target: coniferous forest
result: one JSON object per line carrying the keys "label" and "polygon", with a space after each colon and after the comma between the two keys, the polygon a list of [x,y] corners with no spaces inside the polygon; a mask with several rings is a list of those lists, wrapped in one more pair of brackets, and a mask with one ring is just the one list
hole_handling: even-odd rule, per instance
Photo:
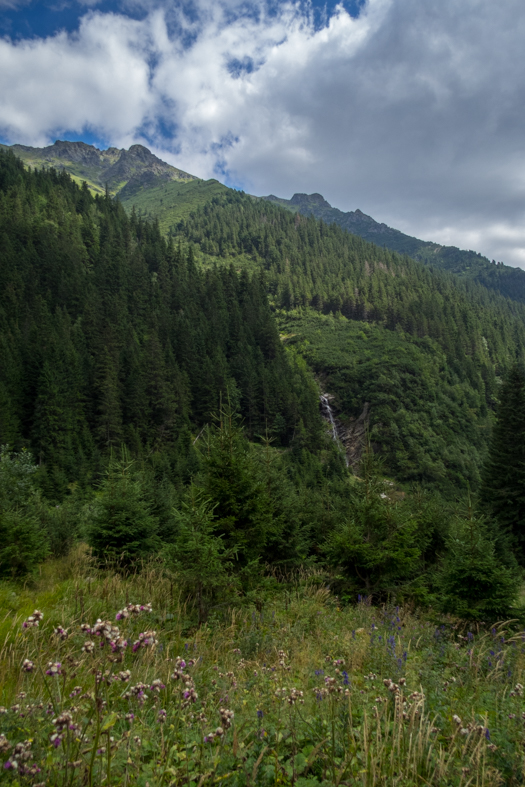
{"label": "coniferous forest", "polygon": [[[493,433],[524,433],[522,421],[509,427],[508,411],[522,413],[502,397],[502,377],[515,390],[525,347],[524,307],[473,283],[466,283],[366,242],[340,229],[234,192],[214,198],[163,238],[156,223],[126,214],[117,199],[92,194],[62,171],[26,169],[11,153],[1,153],[1,244],[0,423],[3,493],[1,574],[22,577],[47,554],[67,551],[78,539],[88,540],[98,558],[131,562],[156,553],[180,567],[184,528],[196,511],[206,512],[206,532],[222,573],[235,579],[236,593],[252,593],[265,572],[315,566],[329,573],[340,597],[409,598],[459,611],[477,618],[501,616],[515,603],[522,553],[520,461],[513,459],[515,504],[494,483],[493,463],[505,466],[509,440],[498,440],[503,456],[487,452],[499,401],[500,421]],[[341,443],[334,440],[318,409],[320,386],[330,391],[343,427],[358,418],[366,402],[370,418],[352,469],[347,469]],[[450,545],[476,527],[471,575],[482,560],[484,589],[475,588],[466,568],[461,590],[446,584],[455,557]],[[220,592],[212,586],[200,589],[200,619]],[[17,500],[8,493],[13,482],[20,490]],[[27,530],[23,550],[12,548]]]}
{"label": "coniferous forest", "polygon": [[522,745],[523,639],[522,571],[525,564],[525,307],[493,290],[371,244],[340,228],[232,190],[212,197],[163,234],[157,221],[127,210],[108,192],[96,195],[62,171],[26,168],[11,152],[0,153],[0,600],[7,613],[1,624],[0,718],[8,720],[0,738],[5,783],[161,785],[315,785],[524,784]]}

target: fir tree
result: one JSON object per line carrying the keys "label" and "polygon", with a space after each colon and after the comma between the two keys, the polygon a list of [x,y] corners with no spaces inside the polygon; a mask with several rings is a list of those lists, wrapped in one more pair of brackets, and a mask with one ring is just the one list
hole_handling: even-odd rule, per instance
{"label": "fir tree", "polygon": [[120,459],[111,461],[94,509],[93,518],[87,534],[89,543],[97,558],[115,560],[125,565],[146,558],[158,549],[160,545],[157,535],[158,523],[147,500],[140,475],[133,471],[133,463],[124,449]]}
{"label": "fir tree", "polygon": [[520,562],[525,562],[525,372],[521,366],[514,365],[500,391],[500,401],[490,446],[489,456],[485,467],[480,495],[480,500],[485,509],[495,518],[500,531],[496,535],[499,552],[503,551],[505,539],[509,537]]}

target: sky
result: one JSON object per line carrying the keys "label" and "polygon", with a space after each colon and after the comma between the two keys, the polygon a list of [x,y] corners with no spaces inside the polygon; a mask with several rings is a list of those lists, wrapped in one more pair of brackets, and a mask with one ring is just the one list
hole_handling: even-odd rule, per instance
{"label": "sky", "polygon": [[346,211],[359,208],[377,220],[420,238],[479,251],[492,259],[525,268],[525,20],[523,0],[347,0],[343,2],[251,0],[0,0],[0,142],[42,146],[60,139],[80,139],[101,148],[143,143],[162,159],[203,178],[213,177],[251,194],[290,197],[296,192],[321,193],[332,205]]}

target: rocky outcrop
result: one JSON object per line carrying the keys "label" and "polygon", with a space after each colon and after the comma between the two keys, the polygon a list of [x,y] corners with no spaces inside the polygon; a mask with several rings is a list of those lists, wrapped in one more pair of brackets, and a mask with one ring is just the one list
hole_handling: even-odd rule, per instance
{"label": "rocky outcrop", "polygon": [[31,166],[53,166],[59,169],[64,169],[76,177],[85,178],[88,182],[98,186],[103,190],[107,184],[112,194],[119,193],[125,198],[143,188],[148,188],[170,180],[183,181],[198,179],[192,175],[162,161],[143,145],[137,144],[131,146],[128,150],[111,147],[104,151],[83,142],[74,142],[57,140],[54,144],[43,148],[16,145],[10,146],[14,153],[19,156]]}
{"label": "rocky outcrop", "polygon": [[366,437],[369,425],[370,415],[370,406],[368,402],[365,402],[362,413],[356,418],[351,418],[349,422],[344,424],[337,417],[333,408],[334,396],[328,392],[320,395],[320,405],[321,413],[330,426],[334,439],[343,446],[345,453],[348,466],[354,467],[359,464],[366,442]]}
{"label": "rocky outcrop", "polygon": [[368,402],[365,402],[363,409],[358,418],[353,419],[345,426],[341,426],[339,433],[339,438],[344,446],[349,465],[353,467],[359,464],[366,442],[366,437],[369,425],[370,415],[370,406]]}

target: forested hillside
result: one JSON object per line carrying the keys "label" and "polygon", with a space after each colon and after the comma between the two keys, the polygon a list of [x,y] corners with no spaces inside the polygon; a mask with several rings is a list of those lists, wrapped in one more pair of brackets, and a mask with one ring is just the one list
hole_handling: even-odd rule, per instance
{"label": "forested hillside", "polygon": [[[468,482],[476,488],[490,428],[490,421],[498,396],[499,380],[515,360],[522,360],[525,337],[525,307],[470,281],[461,281],[449,274],[426,268],[416,261],[370,244],[336,226],[286,211],[275,205],[232,194],[211,202],[179,226],[177,235],[194,244],[201,255],[264,268],[270,300],[278,311],[282,332],[296,336],[287,340],[296,344],[330,393],[335,394],[335,405],[343,422],[361,413],[367,401],[370,405],[371,434],[383,450],[389,470],[400,480],[417,480],[459,495]],[[338,322],[317,320],[313,313],[341,315]]]}
{"label": "forested hillside", "polygon": [[228,267],[200,272],[191,253],[162,237],[157,225],[126,214],[120,204],[106,197],[92,197],[87,188],[78,188],[65,172],[27,172],[12,154],[0,154],[0,237],[2,260],[0,272],[0,443],[18,448],[26,445],[51,476],[59,494],[72,480],[87,479],[98,467],[101,454],[124,442],[137,453],[164,452],[176,461],[187,454],[191,431],[199,430],[219,408],[220,397],[230,397],[251,438],[267,429],[286,446],[300,422],[314,441],[319,430],[317,395],[305,373],[286,357],[267,300],[262,274],[251,278]]}
{"label": "forested hillside", "polygon": [[478,252],[421,240],[377,221],[360,210],[345,212],[333,207],[319,194],[301,194],[297,193],[289,200],[271,196],[261,198],[284,207],[288,210],[321,219],[328,224],[334,223],[368,241],[442,270],[448,271],[462,278],[471,280],[514,300],[525,303],[525,273],[522,269],[506,265],[502,262],[491,261]]}
{"label": "forested hillside", "polygon": [[[64,171],[27,171],[11,153],[0,154],[0,487],[0,576],[26,576],[47,554],[64,555],[77,540],[87,541],[97,561],[115,560],[126,571],[153,555],[175,577],[199,624],[217,607],[254,598],[287,572],[316,568],[345,602],[363,593],[378,600],[409,598],[478,620],[507,615],[517,594],[522,547],[500,534],[496,520],[489,529],[461,500],[478,482],[490,424],[499,393],[498,376],[522,356],[525,339],[521,306],[367,243],[345,231],[231,191],[201,206],[164,238],[156,222],[145,221],[106,194],[93,196],[86,185],[79,187]],[[319,415],[320,386],[330,389],[341,421],[348,424],[367,408],[369,433],[361,435],[359,466],[348,471],[341,449]]]}

